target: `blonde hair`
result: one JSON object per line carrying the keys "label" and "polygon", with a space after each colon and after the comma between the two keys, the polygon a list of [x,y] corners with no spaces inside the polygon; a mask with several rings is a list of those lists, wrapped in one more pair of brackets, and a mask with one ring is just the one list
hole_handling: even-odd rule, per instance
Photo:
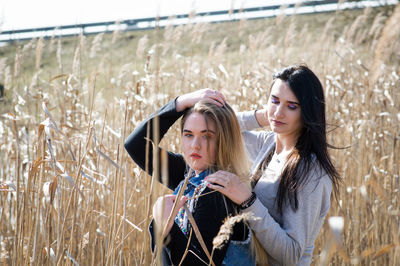
{"label": "blonde hair", "polygon": [[[217,143],[217,147],[215,164],[209,166],[215,171],[220,170],[229,171],[235,174],[246,184],[250,187],[250,174],[249,170],[251,165],[248,159],[243,140],[238,120],[234,111],[229,104],[225,103],[224,107],[221,107],[203,100],[198,102],[183,115],[181,122],[181,132],[183,132],[183,128],[187,118],[193,113],[198,113],[203,114],[207,125],[211,121],[213,121],[216,127]],[[253,255],[255,255],[257,265],[265,265],[267,258],[266,252],[257,239],[253,231],[251,229],[251,248]]]}
{"label": "blonde hair", "polygon": [[203,100],[198,102],[183,115],[181,122],[181,132],[183,132],[183,127],[189,114],[196,113],[203,114],[207,126],[212,120],[216,127],[217,146],[215,160],[215,164],[209,166],[215,171],[220,170],[229,171],[237,175],[250,185],[249,173],[250,163],[247,156],[242,137],[239,124],[234,111],[227,103],[222,107],[216,105]]}

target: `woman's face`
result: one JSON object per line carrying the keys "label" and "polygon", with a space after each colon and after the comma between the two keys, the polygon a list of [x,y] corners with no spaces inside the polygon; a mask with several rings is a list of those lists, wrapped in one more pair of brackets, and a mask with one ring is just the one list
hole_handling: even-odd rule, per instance
{"label": "woman's face", "polygon": [[207,125],[203,114],[197,113],[191,113],[187,118],[183,127],[182,144],[182,149],[184,158],[187,163],[197,174],[208,168],[209,166],[214,164],[216,155],[217,145],[217,137],[216,126],[213,120],[209,120]]}
{"label": "woman's face", "polygon": [[297,98],[291,90],[286,82],[278,78],[274,83],[271,92],[270,96],[268,100],[267,108],[268,120],[272,130],[273,131],[281,136],[297,138],[299,135],[303,126],[301,115],[301,108],[299,102]]}

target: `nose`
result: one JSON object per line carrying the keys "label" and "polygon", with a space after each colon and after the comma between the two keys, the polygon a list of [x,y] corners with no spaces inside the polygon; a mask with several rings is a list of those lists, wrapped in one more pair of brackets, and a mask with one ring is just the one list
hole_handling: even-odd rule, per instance
{"label": "nose", "polygon": [[193,139],[192,144],[191,142],[191,147],[196,150],[200,150],[201,146],[200,137],[195,136]]}
{"label": "nose", "polygon": [[275,117],[279,119],[284,117],[285,116],[284,111],[283,105],[279,105],[279,107],[278,105],[275,111]]}

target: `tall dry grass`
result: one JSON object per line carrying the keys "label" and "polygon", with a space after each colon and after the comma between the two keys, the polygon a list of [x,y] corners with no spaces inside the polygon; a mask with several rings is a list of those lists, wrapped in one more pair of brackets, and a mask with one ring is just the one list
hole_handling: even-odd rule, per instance
{"label": "tall dry grass", "polygon": [[[7,265],[99,265],[148,265],[155,261],[150,251],[147,230],[152,205],[157,196],[169,191],[143,172],[128,157],[123,148],[124,139],[140,121],[172,98],[186,92],[205,87],[221,90],[236,110],[250,110],[265,105],[273,71],[296,62],[305,62],[320,76],[325,88],[328,120],[333,131],[328,134],[329,141],[336,146],[350,148],[330,151],[344,179],[338,204],[333,201],[329,216],[341,216],[325,224],[316,242],[313,264],[350,265],[398,265],[400,261],[399,202],[400,78],[400,48],[398,31],[392,22],[400,13],[398,8],[341,12],[320,16],[296,16],[258,21],[245,21],[218,25],[202,24],[173,27],[146,33],[137,38],[125,33],[115,33],[111,39],[102,34],[90,40],[83,36],[65,40],[35,40],[15,46],[13,54],[0,60],[0,82],[5,83],[6,97],[2,103],[0,126],[0,263]],[[178,128],[174,127],[160,144],[171,150],[179,152]],[[389,46],[386,41],[389,35],[392,41]]]}

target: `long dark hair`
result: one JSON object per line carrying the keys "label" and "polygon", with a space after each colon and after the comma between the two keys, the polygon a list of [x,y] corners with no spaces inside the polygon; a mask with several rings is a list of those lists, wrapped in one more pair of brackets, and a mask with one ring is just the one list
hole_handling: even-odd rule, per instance
{"label": "long dark hair", "polygon": [[[279,79],[286,82],[299,101],[301,109],[301,117],[303,125],[300,135],[292,152],[289,154],[286,165],[281,175],[280,182],[277,193],[276,202],[278,207],[278,211],[282,214],[283,208],[288,202],[295,212],[298,208],[298,201],[297,192],[301,186],[308,182],[307,178],[309,173],[314,169],[315,162],[326,172],[332,181],[334,193],[337,198],[341,177],[330,159],[328,152],[328,148],[334,147],[327,143],[326,136],[325,102],[322,84],[316,75],[305,65],[301,64],[287,67],[274,74],[274,80]],[[263,163],[264,166],[270,162],[272,150]]]}

